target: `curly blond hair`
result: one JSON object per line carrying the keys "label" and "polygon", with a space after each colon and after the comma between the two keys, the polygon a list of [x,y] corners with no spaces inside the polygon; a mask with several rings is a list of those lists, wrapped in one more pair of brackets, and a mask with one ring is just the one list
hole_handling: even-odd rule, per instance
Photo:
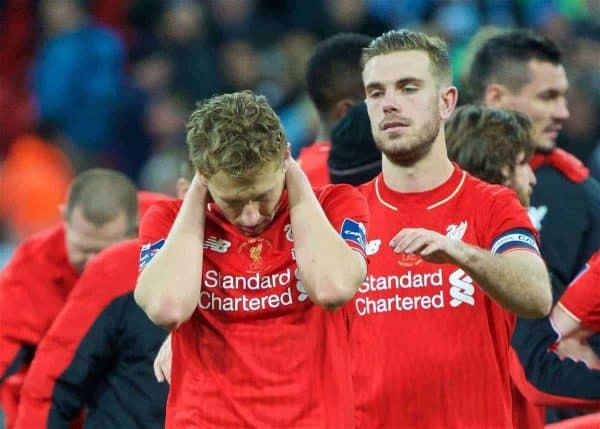
{"label": "curly blond hair", "polygon": [[257,95],[251,91],[243,91],[213,97],[197,104],[196,108],[191,114],[187,124],[187,141],[190,159],[195,169],[208,178],[221,171],[236,180],[244,181],[250,178],[268,164],[278,161],[283,162],[287,149],[287,139],[280,121],[264,96]]}

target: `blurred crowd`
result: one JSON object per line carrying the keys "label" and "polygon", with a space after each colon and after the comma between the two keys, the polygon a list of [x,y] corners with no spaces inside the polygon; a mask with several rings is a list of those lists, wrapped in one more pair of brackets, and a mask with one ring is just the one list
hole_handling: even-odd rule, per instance
{"label": "blurred crowd", "polygon": [[196,101],[218,93],[249,89],[265,95],[282,119],[295,156],[316,138],[319,119],[305,92],[304,66],[317,41],[344,30],[376,36],[391,28],[418,29],[444,37],[449,42],[457,86],[470,53],[467,48],[476,32],[486,26],[529,27],[556,40],[566,55],[564,63],[570,78],[569,105],[572,114],[559,138],[559,145],[583,160],[596,176],[600,176],[600,61],[600,2],[591,0],[119,0],[0,0],[0,185],[0,266],[10,254],[13,245],[32,233],[52,224],[61,217],[57,207],[64,199],[69,182],[76,173],[94,166],[116,168],[134,180],[141,188],[173,195],[184,147],[186,116]]}

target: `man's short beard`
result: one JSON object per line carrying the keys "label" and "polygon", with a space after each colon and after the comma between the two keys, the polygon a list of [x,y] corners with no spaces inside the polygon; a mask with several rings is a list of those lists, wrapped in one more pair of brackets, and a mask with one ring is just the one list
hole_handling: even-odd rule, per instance
{"label": "man's short beard", "polygon": [[408,167],[412,166],[428,155],[440,131],[441,126],[438,118],[434,116],[426,123],[422,127],[416,136],[406,136],[401,144],[392,140],[390,146],[386,147],[377,139],[375,142],[378,149],[395,165],[403,167]]}

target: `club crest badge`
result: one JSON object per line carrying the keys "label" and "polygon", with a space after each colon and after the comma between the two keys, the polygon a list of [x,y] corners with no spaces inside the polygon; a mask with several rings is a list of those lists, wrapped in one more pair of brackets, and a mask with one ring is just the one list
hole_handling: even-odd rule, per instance
{"label": "club crest badge", "polygon": [[265,270],[269,268],[264,259],[264,256],[268,248],[272,246],[269,240],[262,238],[252,238],[240,244],[237,250],[238,254],[243,255],[248,259],[249,264],[246,271],[250,273],[254,273]]}

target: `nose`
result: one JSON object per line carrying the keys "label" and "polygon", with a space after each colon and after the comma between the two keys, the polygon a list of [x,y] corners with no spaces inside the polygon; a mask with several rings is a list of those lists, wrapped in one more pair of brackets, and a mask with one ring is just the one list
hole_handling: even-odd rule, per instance
{"label": "nose", "polygon": [[247,227],[251,227],[255,226],[259,224],[261,220],[261,216],[258,203],[250,201],[246,204],[242,210],[240,217],[241,224]]}
{"label": "nose", "polygon": [[386,113],[397,112],[399,109],[397,103],[397,102],[394,91],[386,91],[386,92],[383,98],[382,103],[383,111]]}
{"label": "nose", "polygon": [[556,108],[553,115],[555,119],[564,121],[570,117],[570,114],[566,97],[561,97],[558,101]]}

